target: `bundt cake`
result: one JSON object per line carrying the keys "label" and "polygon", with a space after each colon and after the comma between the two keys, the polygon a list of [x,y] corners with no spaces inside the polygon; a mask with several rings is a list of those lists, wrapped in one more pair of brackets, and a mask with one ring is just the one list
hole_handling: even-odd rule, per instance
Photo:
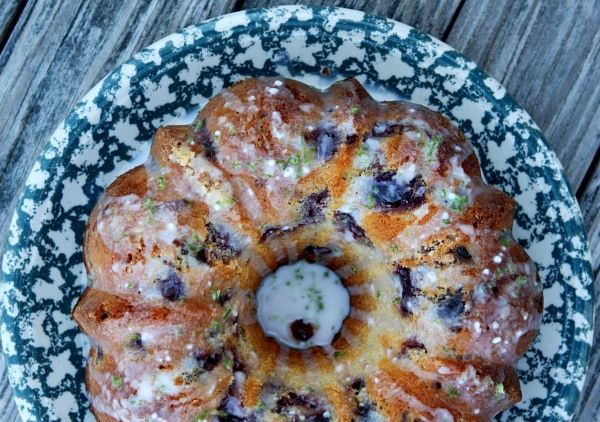
{"label": "bundt cake", "polygon": [[147,162],[127,172],[109,186],[90,215],[84,247],[89,284],[74,310],[74,318],[92,342],[85,378],[95,416],[102,421],[487,421],[522,398],[516,364],[534,340],[542,319],[542,286],[534,264],[512,235],[515,200],[484,182],[472,145],[447,118],[420,105],[400,101],[376,102],[355,79],[343,80],[322,91],[292,79],[264,77],[242,80],[211,99],[190,125],[162,127],[156,133]]}

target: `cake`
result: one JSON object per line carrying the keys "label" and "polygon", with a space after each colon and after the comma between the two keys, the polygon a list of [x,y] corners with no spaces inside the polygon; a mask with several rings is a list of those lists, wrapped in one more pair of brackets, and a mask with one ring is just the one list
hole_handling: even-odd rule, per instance
{"label": "cake", "polygon": [[487,421],[522,398],[516,365],[533,342],[542,320],[542,286],[534,263],[512,236],[515,200],[484,182],[475,152],[463,133],[443,115],[409,101],[376,102],[356,79],[345,79],[322,91],[292,79],[265,77],[245,79],[217,94],[203,107],[191,125],[161,127],[156,133],[147,162],[115,179],[92,210],[85,236],[84,255],[89,284],[73,311],[75,320],[92,341],[85,381],[95,416],[101,421],[302,421]]}

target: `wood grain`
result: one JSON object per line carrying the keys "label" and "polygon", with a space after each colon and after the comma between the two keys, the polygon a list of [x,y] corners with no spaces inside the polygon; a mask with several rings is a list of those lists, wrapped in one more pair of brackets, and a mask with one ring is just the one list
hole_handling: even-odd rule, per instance
{"label": "wood grain", "polygon": [[[0,410],[0,421],[7,422],[18,421],[20,420],[18,412],[12,393],[10,384],[7,382],[2,382],[0,385]],[[5,376],[6,372],[6,361],[4,355],[0,352],[0,374],[4,377],[1,379],[6,380]]]}
{"label": "wood grain", "polygon": [[3,49],[7,42],[19,17],[22,10],[26,4],[26,0],[5,1],[0,2],[0,51]]}
{"label": "wood grain", "polygon": [[[567,177],[575,191],[579,188],[600,144],[600,19],[600,1],[596,0],[566,3],[561,0],[527,0],[515,2],[495,2],[495,7],[489,7],[489,3],[476,0],[467,0],[450,33],[447,42],[473,60],[504,85],[521,106],[528,111],[539,126],[564,166]],[[525,34],[525,37],[515,37],[514,33]]]}
{"label": "wood grain", "polygon": [[[0,92],[0,103],[4,105],[0,117],[0,132],[3,136],[0,152],[0,205],[1,225],[0,239],[6,239],[11,213],[17,202],[16,194],[20,191],[29,172],[53,132],[75,103],[101,79],[134,54],[162,37],[184,27],[232,10],[235,1],[215,0],[200,2],[154,0],[149,2],[117,2],[114,7],[107,8],[100,2],[74,1],[29,1],[24,11],[27,21],[15,28],[11,42],[7,47],[11,52],[0,76],[0,86],[7,88]],[[114,28],[126,28],[130,31],[115,31]],[[31,76],[23,79],[23,73]]]}

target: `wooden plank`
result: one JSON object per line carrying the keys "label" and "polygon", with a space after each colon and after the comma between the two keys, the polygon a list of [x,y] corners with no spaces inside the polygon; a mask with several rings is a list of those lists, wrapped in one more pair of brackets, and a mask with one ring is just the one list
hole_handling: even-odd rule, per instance
{"label": "wooden plank", "polygon": [[[504,85],[508,91],[533,117],[564,165],[566,174],[574,189],[578,189],[600,143],[600,66],[598,66],[600,51],[600,0],[571,2],[567,8],[562,0],[505,2],[497,2],[493,8],[488,3],[477,0],[466,0],[454,27],[450,32],[447,42],[469,57]],[[513,37],[516,32],[527,36],[520,38]]]}
{"label": "wooden plank", "polygon": [[441,39],[452,21],[454,15],[457,11],[461,2],[460,0],[447,0],[381,1],[354,0],[318,1],[304,1],[298,0],[294,1],[274,0],[246,0],[243,5],[244,9],[274,6],[289,4],[298,4],[321,5],[350,8],[381,16],[384,16],[405,23],[430,34]]}
{"label": "wooden plank", "polygon": [[10,1],[6,1],[0,2],[0,51],[7,42],[9,37],[13,30],[13,28],[17,21],[26,2],[26,0],[12,0]]}
{"label": "wooden plank", "polygon": [[[69,2],[29,1],[24,12],[24,24],[16,26],[6,50],[11,51],[0,75],[0,103],[4,105],[0,118],[0,132],[3,136],[0,152],[0,228],[0,239],[6,239],[12,212],[17,202],[17,197],[31,168],[53,132],[75,103],[102,78],[135,53],[164,36],[189,25],[233,10],[235,1],[210,0],[203,2],[178,1],[118,2],[110,8],[102,3],[78,0]],[[124,28],[117,32],[113,28]]]}
{"label": "wooden plank", "polygon": [[6,361],[4,356],[0,351],[0,380],[3,380],[0,383],[0,420],[7,421],[18,421],[19,419],[18,411],[13,397],[11,388],[6,379]]}

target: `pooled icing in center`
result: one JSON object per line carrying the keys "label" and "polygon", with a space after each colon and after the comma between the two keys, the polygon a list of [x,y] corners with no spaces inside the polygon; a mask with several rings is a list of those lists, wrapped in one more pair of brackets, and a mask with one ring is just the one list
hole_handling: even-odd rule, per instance
{"label": "pooled icing in center", "polygon": [[258,321],[266,335],[273,338],[283,345],[297,349],[307,349],[311,347],[330,345],[342,326],[344,320],[350,313],[350,295],[335,272],[324,266],[302,260],[295,263],[281,266],[275,272],[265,276],[256,294]]}

